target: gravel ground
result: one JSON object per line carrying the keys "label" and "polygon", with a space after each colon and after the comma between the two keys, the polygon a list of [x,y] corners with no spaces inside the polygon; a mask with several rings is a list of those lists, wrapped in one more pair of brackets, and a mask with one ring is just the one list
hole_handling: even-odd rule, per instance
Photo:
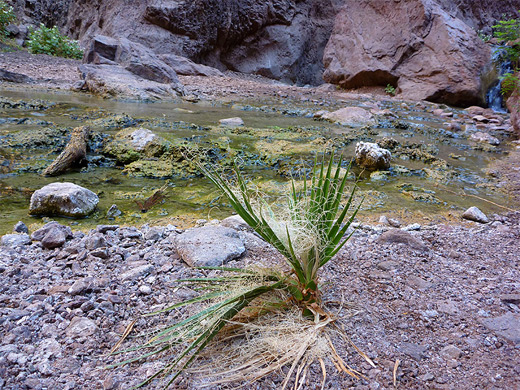
{"label": "gravel ground", "polygon": [[[333,262],[326,266],[322,275],[325,300],[355,344],[375,361],[377,368],[372,368],[356,354],[339,344],[337,351],[366,376],[367,380],[354,380],[337,372],[329,361],[326,389],[393,389],[393,367],[399,359],[396,380],[399,389],[518,389],[520,350],[520,257],[517,252],[520,235],[520,217],[519,213],[493,217],[494,221],[485,225],[467,221],[457,225],[425,225],[416,230],[408,232],[383,225],[363,225]],[[45,249],[38,240],[23,246],[1,246],[0,251],[0,333],[2,340],[0,351],[0,389],[127,389],[161,364],[161,360],[104,371],[104,366],[115,359],[106,355],[132,320],[137,319],[134,333],[148,329],[140,314],[192,295],[191,291],[179,287],[174,280],[195,273],[177,255],[173,239],[180,231],[171,225],[167,227],[101,227],[88,233],[74,232],[61,248]],[[240,231],[247,250],[243,258],[231,262],[232,267],[262,262],[268,267],[281,260],[274,250],[251,233]],[[320,388],[322,377],[319,365],[310,370],[304,390]],[[245,388],[277,389],[282,378],[280,373]],[[186,374],[174,388],[196,389],[198,381]],[[343,302],[348,309],[342,309],[333,302]],[[160,388],[155,382],[150,388]]]}

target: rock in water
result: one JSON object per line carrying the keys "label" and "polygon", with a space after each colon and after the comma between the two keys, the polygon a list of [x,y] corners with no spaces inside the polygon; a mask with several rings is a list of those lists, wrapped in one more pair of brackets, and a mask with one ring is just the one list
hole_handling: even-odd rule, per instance
{"label": "rock in water", "polygon": [[362,108],[358,107],[346,107],[336,111],[327,113],[320,117],[329,121],[338,123],[345,126],[355,127],[368,125],[372,126],[376,124],[374,117],[370,112]]}
{"label": "rock in water", "polygon": [[233,127],[244,126],[244,121],[239,117],[235,117],[231,118],[227,118],[219,120],[219,125],[222,126],[229,127]]}
{"label": "rock in water", "polygon": [[191,230],[175,237],[175,242],[178,254],[185,262],[191,266],[221,266],[226,263],[241,256],[245,251],[245,247],[243,242],[236,231],[232,229],[219,226],[208,226]]}
{"label": "rock in water", "polygon": [[356,146],[356,163],[365,168],[370,169],[386,169],[390,168],[391,154],[389,150],[379,147],[376,143],[360,142]]}
{"label": "rock in water", "polygon": [[79,218],[87,216],[94,211],[99,201],[98,196],[93,192],[87,189],[72,183],[65,182],[63,183],[54,183],[47,185],[33,193],[31,197],[29,214],[34,215],[57,216],[61,216]]}
{"label": "rock in water", "polygon": [[489,221],[488,217],[479,209],[477,207],[473,206],[468,209],[463,213],[462,217],[465,219],[481,223],[488,223]]}

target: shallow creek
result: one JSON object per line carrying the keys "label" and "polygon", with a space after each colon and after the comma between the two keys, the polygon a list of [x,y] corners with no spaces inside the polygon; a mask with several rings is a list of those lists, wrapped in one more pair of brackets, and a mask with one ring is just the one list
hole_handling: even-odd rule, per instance
{"label": "shallow creek", "polygon": [[[85,229],[100,224],[139,224],[157,222],[181,225],[200,219],[223,218],[232,212],[212,186],[184,161],[171,175],[163,175],[143,170],[132,171],[103,154],[103,146],[119,131],[127,127],[145,127],[172,144],[191,145],[201,153],[212,156],[211,163],[228,166],[237,157],[250,178],[262,192],[273,199],[286,188],[288,178],[300,169],[311,165],[316,152],[333,149],[347,160],[353,159],[356,142],[363,140],[392,146],[392,168],[385,172],[367,172],[354,165],[351,182],[358,181],[360,197],[365,196],[362,214],[373,216],[385,213],[397,216],[411,214],[430,219],[457,216],[466,208],[475,205],[486,213],[500,212],[500,208],[482,199],[510,207],[516,207],[506,194],[493,186],[484,171],[490,162],[505,155],[508,149],[507,134],[491,134],[501,140],[500,146],[478,145],[468,140],[468,128],[452,132],[447,130],[446,119],[433,115],[430,111],[438,106],[406,104],[390,101],[379,101],[379,108],[390,110],[396,117],[379,116],[379,125],[354,129],[312,118],[315,112],[325,109],[332,111],[351,104],[371,109],[375,103],[367,100],[320,102],[316,100],[298,100],[280,99],[258,102],[137,103],[102,100],[84,95],[0,90],[3,101],[0,110],[0,233],[9,232],[17,221],[22,220],[28,225],[44,223],[48,218],[28,216],[29,200],[33,191],[54,181],[70,181],[90,189],[100,195],[98,210],[91,217],[81,220],[53,219]],[[39,174],[53,160],[66,144],[69,130],[80,125],[89,125],[93,132],[87,167],[53,178],[43,177]],[[166,199],[145,213],[140,212],[135,201],[142,201],[167,183]],[[231,128],[218,126],[219,119],[238,116],[244,120],[245,127]],[[114,203],[124,214],[114,219],[107,218],[107,211]],[[462,110],[447,108],[455,119],[464,115]],[[12,103],[21,99],[22,103],[18,107]]]}

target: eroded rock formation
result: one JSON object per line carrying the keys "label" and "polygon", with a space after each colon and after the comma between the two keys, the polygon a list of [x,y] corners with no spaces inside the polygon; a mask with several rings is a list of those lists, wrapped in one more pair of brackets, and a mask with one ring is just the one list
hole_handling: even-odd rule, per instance
{"label": "eroded rock formation", "polygon": [[[25,15],[33,12],[35,20],[61,25],[68,34],[80,40],[86,46],[96,36],[103,35],[141,45],[170,67],[183,66],[189,74],[219,74],[209,68],[193,70],[194,63],[207,65],[222,71],[227,69],[247,73],[252,73],[299,84],[319,84],[324,80],[347,88],[374,85],[381,86],[394,85],[404,98],[423,99],[459,105],[484,104],[484,95],[490,81],[485,77],[491,68],[489,48],[477,36],[476,29],[488,30],[499,18],[515,15],[520,6],[520,0],[391,0],[211,0],[189,1],[159,0],[63,0],[56,2],[45,0],[13,1],[25,10]],[[120,64],[128,70],[129,63]]]}

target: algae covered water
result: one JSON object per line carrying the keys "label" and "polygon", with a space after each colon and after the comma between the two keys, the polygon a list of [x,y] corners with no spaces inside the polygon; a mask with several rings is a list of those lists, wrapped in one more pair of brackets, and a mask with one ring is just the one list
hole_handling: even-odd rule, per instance
{"label": "algae covered water", "polygon": [[[333,150],[343,155],[347,161],[354,157],[355,146],[358,141],[376,142],[392,151],[392,167],[387,171],[368,172],[354,165],[350,180],[359,184],[359,197],[366,198],[362,206],[364,215],[418,213],[426,216],[457,215],[466,208],[475,205],[487,213],[503,211],[499,206],[516,207],[505,191],[499,190],[486,170],[490,163],[508,153],[508,133],[496,128],[494,135],[502,142],[497,146],[472,142],[467,135],[473,131],[470,122],[458,131],[448,130],[446,118],[430,113],[435,106],[379,100],[376,125],[348,127],[316,119],[320,110],[334,110],[351,104],[371,110],[375,103],[367,99],[328,102],[273,99],[268,101],[139,103],[103,100],[85,95],[69,93],[62,94],[4,90],[0,102],[0,169],[1,233],[9,232],[17,221],[22,220],[28,225],[42,223],[48,219],[27,215],[31,193],[51,182],[68,181],[85,187],[99,194],[100,202],[94,214],[83,220],[60,220],[86,229],[98,224],[191,223],[198,219],[222,218],[231,214],[230,208],[193,164],[194,160],[228,169],[237,160],[258,190],[273,201],[283,192],[290,178],[308,174],[316,153]],[[87,125],[92,129],[89,144],[88,164],[58,177],[42,177],[41,173],[56,157],[66,144],[72,128]],[[145,128],[154,133],[159,141],[160,150],[144,156],[120,147],[120,135],[135,128]],[[165,197],[143,214],[138,206],[161,187]],[[233,127],[219,126],[219,119],[241,117],[245,126]],[[445,107],[451,118],[465,120],[465,112]],[[107,212],[114,203],[123,214],[107,217]]]}

